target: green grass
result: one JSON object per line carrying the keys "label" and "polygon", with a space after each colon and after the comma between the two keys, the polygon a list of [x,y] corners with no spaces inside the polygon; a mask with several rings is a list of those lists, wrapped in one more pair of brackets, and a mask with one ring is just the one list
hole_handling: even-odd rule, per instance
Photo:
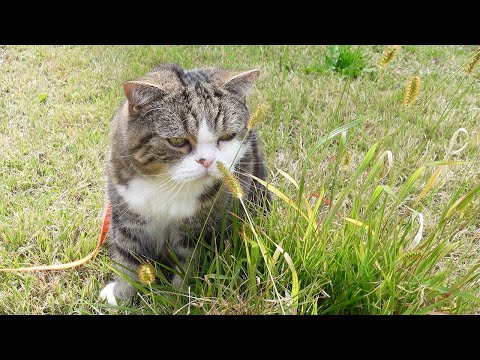
{"label": "green grass", "polygon": [[[475,46],[403,46],[395,59],[382,70],[366,72],[378,63],[384,46],[338,47],[346,60],[327,63],[333,48],[319,46],[9,46],[0,49],[0,267],[62,263],[79,259],[94,249],[100,229],[105,189],[105,157],[108,144],[109,120],[123,97],[121,82],[136,78],[161,62],[175,62],[186,68],[209,66],[240,69],[260,68],[263,74],[248,99],[252,109],[266,101],[272,109],[269,117],[258,126],[269,172],[269,180],[277,193],[271,214],[266,218],[258,217],[244,223],[240,220],[232,238],[211,247],[199,242],[186,289],[179,294],[161,279],[153,286],[139,286],[140,301],[115,310],[99,302],[98,292],[113,273],[105,248],[84,267],[63,272],[30,274],[0,274],[0,313],[32,314],[51,313],[96,314],[100,313],[257,314],[420,314],[432,311],[455,313],[479,313],[480,219],[480,100],[479,65],[467,76],[462,65],[475,54]],[[403,91],[409,79],[418,74],[422,82],[418,103],[408,109],[402,105]],[[451,138],[460,127],[469,133],[460,132],[449,150]],[[423,232],[417,231],[423,217]],[[453,153],[466,144],[459,154]]]}
{"label": "green grass", "polygon": [[371,73],[376,71],[376,67],[369,64],[369,60],[364,50],[360,47],[344,46],[333,45],[328,47],[324,54],[324,59],[319,62],[315,62],[310,66],[305,69],[308,74],[314,72],[321,73],[327,71],[335,72],[344,77],[356,78],[365,73]]}

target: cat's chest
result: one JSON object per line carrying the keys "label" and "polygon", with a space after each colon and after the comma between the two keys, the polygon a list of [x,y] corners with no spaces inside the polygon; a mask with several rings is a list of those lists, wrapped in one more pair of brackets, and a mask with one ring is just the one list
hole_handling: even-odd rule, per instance
{"label": "cat's chest", "polygon": [[200,205],[198,199],[205,189],[206,182],[198,183],[185,183],[183,184],[170,181],[163,181],[155,179],[134,179],[126,186],[121,186],[119,191],[122,196],[129,205],[131,210],[141,215],[153,227],[164,226],[169,224],[195,215]]}

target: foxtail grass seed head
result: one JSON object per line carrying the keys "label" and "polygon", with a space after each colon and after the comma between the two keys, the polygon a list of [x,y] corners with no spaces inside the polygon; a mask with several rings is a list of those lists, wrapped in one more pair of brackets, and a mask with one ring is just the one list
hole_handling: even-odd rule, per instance
{"label": "foxtail grass seed head", "polygon": [[223,182],[228,189],[233,195],[239,199],[243,198],[244,194],[243,190],[238,181],[222,162],[218,161],[217,162],[217,167],[219,170],[222,176]]}
{"label": "foxtail grass seed head", "polygon": [[414,104],[416,101],[420,91],[420,83],[421,85],[420,79],[418,76],[414,76],[409,81],[405,90],[404,97],[404,101],[403,101],[405,106],[408,107]]}
{"label": "foxtail grass seed head", "polygon": [[154,283],[156,278],[155,270],[151,264],[146,263],[141,265],[138,268],[137,273],[139,280],[142,285],[148,285]]}
{"label": "foxtail grass seed head", "polygon": [[473,69],[477,63],[480,59],[480,47],[476,50],[476,54],[475,55],[467,65],[466,68],[466,73],[469,74],[473,71]]}
{"label": "foxtail grass seed head", "polygon": [[247,124],[247,128],[250,129],[255,128],[260,122],[264,120],[270,111],[270,107],[268,103],[261,103],[257,108],[250,118]]}
{"label": "foxtail grass seed head", "polygon": [[381,58],[379,64],[380,67],[385,67],[388,63],[392,61],[395,56],[396,56],[400,49],[400,46],[396,45],[392,46],[387,46],[384,50]]}

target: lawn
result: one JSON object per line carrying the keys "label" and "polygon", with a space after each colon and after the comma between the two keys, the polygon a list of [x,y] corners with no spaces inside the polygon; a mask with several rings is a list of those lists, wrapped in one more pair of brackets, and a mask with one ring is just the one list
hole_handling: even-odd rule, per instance
{"label": "lawn", "polygon": [[[216,67],[243,70],[258,68],[263,72],[247,101],[252,109],[266,102],[272,110],[258,126],[275,200],[270,216],[238,225],[244,232],[212,248],[199,243],[191,277],[183,291],[177,292],[160,279],[156,285],[138,286],[140,301],[115,309],[101,302],[97,294],[112,275],[111,263],[105,248],[83,267],[60,272],[0,274],[0,314],[121,314],[125,313],[166,314],[371,314],[478,313],[480,309],[480,145],[480,63],[468,74],[464,69],[479,47],[471,46],[403,46],[385,67],[378,67],[385,46],[0,46],[0,268],[64,263],[80,259],[95,248],[105,207],[105,165],[110,119],[123,97],[122,82],[139,77],[159,63],[174,62],[185,68]],[[417,101],[405,107],[404,91],[412,76],[420,77],[420,89]]]}

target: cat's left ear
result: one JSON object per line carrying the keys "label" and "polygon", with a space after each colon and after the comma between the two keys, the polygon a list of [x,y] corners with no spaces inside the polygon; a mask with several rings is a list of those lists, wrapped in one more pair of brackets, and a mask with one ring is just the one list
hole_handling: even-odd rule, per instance
{"label": "cat's left ear", "polygon": [[233,73],[229,72],[225,74],[222,80],[224,81],[223,86],[225,89],[240,96],[241,98],[245,98],[245,97],[251,89],[258,78],[260,74],[260,70],[254,69],[250,70],[238,73],[239,72]]}

